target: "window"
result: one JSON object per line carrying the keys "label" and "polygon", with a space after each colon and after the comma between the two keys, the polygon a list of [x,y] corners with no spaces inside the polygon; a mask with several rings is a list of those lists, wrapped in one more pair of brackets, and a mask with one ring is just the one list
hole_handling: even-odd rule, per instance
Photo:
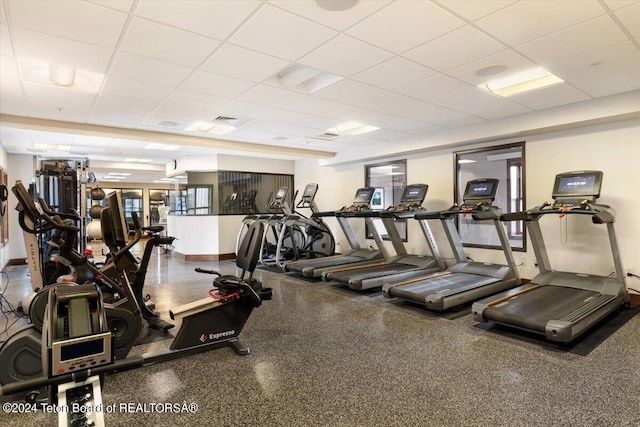
{"label": "window", "polygon": [[132,213],[136,213],[139,220],[142,225],[144,220],[143,211],[143,206],[142,189],[122,189],[122,200],[124,211],[125,218],[130,227],[130,231],[133,230],[132,224],[133,222],[132,217]]}
{"label": "window", "polygon": [[[390,206],[399,204],[406,182],[406,160],[396,161],[365,166],[365,185],[376,188],[371,205],[372,209],[384,209]],[[395,222],[403,241],[407,241],[407,225],[405,220],[399,220]],[[388,239],[386,232],[381,219],[377,218],[373,220],[375,226],[379,233],[384,239]],[[366,237],[370,239],[374,237],[371,231],[366,229]]]}
{"label": "window", "polygon": [[211,214],[211,194],[213,190],[212,185],[187,185],[186,196],[186,210],[188,215],[207,215]]}
{"label": "window", "polygon": [[[518,143],[454,153],[454,157],[456,165],[455,180],[455,200],[461,203],[466,184],[470,179],[487,178],[494,178],[500,181],[494,205],[501,208],[504,213],[517,212],[525,209],[524,159],[525,143]],[[469,215],[458,218],[458,229],[464,246],[501,249],[499,239],[495,232],[495,227],[486,221],[474,221]],[[512,249],[518,251],[526,251],[526,237],[522,220],[504,223]]]}
{"label": "window", "polygon": [[218,214],[222,215],[229,214],[233,215],[241,214],[270,213],[268,207],[281,187],[288,187],[288,200],[290,204],[295,191],[293,175],[231,171],[218,171],[217,176],[218,200]]}
{"label": "window", "polygon": [[149,205],[150,225],[166,224],[167,220],[167,214],[169,210],[169,190],[155,189],[149,189]]}

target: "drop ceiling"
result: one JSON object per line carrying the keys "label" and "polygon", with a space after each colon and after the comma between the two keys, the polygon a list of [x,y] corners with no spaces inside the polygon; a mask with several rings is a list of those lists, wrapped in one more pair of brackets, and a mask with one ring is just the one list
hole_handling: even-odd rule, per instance
{"label": "drop ceiling", "polygon": [[[230,153],[290,159],[305,157],[329,157],[342,150],[396,142],[460,127],[640,89],[640,1],[611,0],[539,1],[474,1],[360,0],[348,11],[327,11],[311,0],[232,1],[80,0],[0,0],[0,140],[8,152],[64,157],[88,157],[92,162],[115,168],[124,158],[147,158],[160,174],[166,162],[179,156]],[[97,94],[27,82],[20,74],[20,60],[26,58],[67,65],[106,75]],[[505,75],[541,65],[565,81],[549,88],[503,98],[477,87],[488,79],[476,75],[477,70],[494,65],[506,66]],[[305,66],[343,79],[312,94],[300,87],[285,88],[276,75],[293,66]],[[236,130],[221,136],[185,130],[195,122],[212,120],[219,116],[234,117]],[[339,124],[353,121],[381,128],[371,133],[328,140],[317,137]],[[181,145],[177,151],[143,149],[153,140]],[[69,145],[70,151],[37,152],[35,143]]]}

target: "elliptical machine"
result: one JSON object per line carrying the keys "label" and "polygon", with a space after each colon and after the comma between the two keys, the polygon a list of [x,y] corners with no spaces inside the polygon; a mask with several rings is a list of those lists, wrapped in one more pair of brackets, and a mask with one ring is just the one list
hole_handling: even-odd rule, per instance
{"label": "elliptical machine", "polygon": [[[40,288],[32,300],[28,309],[30,324],[7,339],[0,347],[0,363],[5,369],[0,370],[0,385],[42,377],[42,357],[41,350],[42,334],[46,307],[48,302],[49,288]],[[124,359],[134,344],[142,328],[142,320],[138,306],[129,286],[122,286],[123,297],[111,304],[104,304],[108,327],[115,335],[113,350],[116,359]],[[54,219],[43,210],[39,202],[35,202],[19,180],[12,190],[20,202],[19,207],[19,221],[26,235],[32,235],[28,230],[47,229],[59,229],[73,233],[78,233],[78,227]],[[37,262],[39,258],[36,247],[27,247],[28,261],[31,273],[32,287],[42,279]],[[127,250],[137,243],[139,235],[128,244]]]}

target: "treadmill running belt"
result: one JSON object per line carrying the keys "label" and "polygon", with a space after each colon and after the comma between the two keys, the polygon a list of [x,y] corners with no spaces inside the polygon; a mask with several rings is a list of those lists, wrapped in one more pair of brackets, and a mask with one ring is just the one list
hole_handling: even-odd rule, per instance
{"label": "treadmill running belt", "polygon": [[484,310],[483,315],[486,319],[501,323],[544,333],[546,324],[550,320],[557,320],[594,298],[602,294],[597,292],[580,289],[547,285],[524,293]]}
{"label": "treadmill running belt", "polygon": [[389,289],[389,296],[402,298],[417,302],[424,303],[426,297],[433,294],[438,294],[453,295],[493,283],[500,281],[494,277],[465,273],[452,273],[396,287]]}
{"label": "treadmill running belt", "polygon": [[313,269],[336,266],[350,263],[355,262],[359,262],[365,260],[361,257],[357,256],[349,256],[346,255],[338,257],[332,257],[313,259],[307,260],[303,262],[298,262],[286,264],[286,271],[301,272],[308,267]]}
{"label": "treadmill running belt", "polygon": [[392,263],[366,268],[332,273],[327,277],[331,280],[349,284],[358,283],[366,279],[385,276],[413,269],[419,269],[415,265],[399,263]]}

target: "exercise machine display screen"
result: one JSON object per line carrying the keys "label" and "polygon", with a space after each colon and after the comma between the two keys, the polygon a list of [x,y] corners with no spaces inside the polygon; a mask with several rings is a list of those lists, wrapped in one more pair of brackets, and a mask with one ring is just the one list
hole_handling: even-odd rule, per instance
{"label": "exercise machine display screen", "polygon": [[598,171],[581,171],[577,172],[570,172],[557,175],[554,185],[553,198],[564,197],[573,197],[598,198],[600,194],[602,178],[602,172]]}
{"label": "exercise machine display screen", "polygon": [[60,355],[61,361],[65,361],[80,358],[87,357],[96,354],[102,354],[104,351],[104,342],[102,338],[93,340],[61,346]]}
{"label": "exercise machine display screen", "polygon": [[499,181],[496,179],[476,179],[468,182],[466,186],[465,191],[463,198],[465,200],[494,200],[496,195]]}
{"label": "exercise machine display screen", "polygon": [[285,198],[288,192],[288,189],[285,187],[281,187],[278,191],[275,198],[281,200]]}
{"label": "exercise machine display screen", "polygon": [[422,184],[415,184],[406,186],[403,192],[401,199],[402,203],[412,203],[422,204],[425,198],[428,189],[428,185]]}
{"label": "exercise machine display screen", "polygon": [[371,187],[366,187],[368,188],[363,188],[359,189],[356,191],[356,195],[354,199],[354,204],[368,204],[370,203],[375,191],[375,189]]}
{"label": "exercise machine display screen", "polygon": [[318,189],[318,185],[316,184],[309,184],[305,187],[302,198],[313,199]]}

